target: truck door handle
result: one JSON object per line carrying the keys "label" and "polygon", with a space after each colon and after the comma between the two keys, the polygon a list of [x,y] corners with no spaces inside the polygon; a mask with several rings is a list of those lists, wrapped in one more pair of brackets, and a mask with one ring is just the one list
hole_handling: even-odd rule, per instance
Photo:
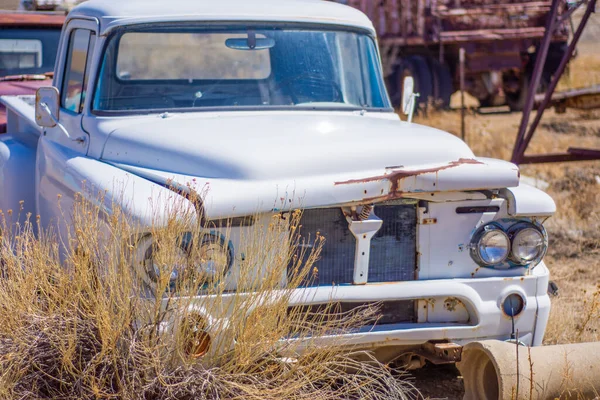
{"label": "truck door handle", "polygon": [[87,141],[87,137],[85,136],[82,136],[72,139],[71,140],[79,144],[84,145]]}

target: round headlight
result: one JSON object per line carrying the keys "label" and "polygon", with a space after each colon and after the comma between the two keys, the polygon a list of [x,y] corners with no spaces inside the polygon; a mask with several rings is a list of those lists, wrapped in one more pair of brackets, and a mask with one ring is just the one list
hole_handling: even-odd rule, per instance
{"label": "round headlight", "polygon": [[173,265],[160,265],[158,261],[155,258],[155,253],[157,250],[157,244],[152,240],[151,236],[147,236],[139,245],[140,249],[139,252],[143,252],[140,257],[138,257],[145,272],[150,281],[149,283],[158,283],[162,274],[169,274],[169,279],[168,283],[169,287],[174,288],[179,278],[183,274],[188,262],[188,252],[184,245],[177,246],[173,251]]}
{"label": "round headlight", "polygon": [[471,246],[471,253],[476,262],[484,266],[491,266],[504,262],[508,256],[510,249],[510,242],[507,234],[498,227],[493,225],[487,225],[475,236]]}
{"label": "round headlight", "polygon": [[516,232],[513,236],[511,258],[516,262],[520,264],[527,264],[542,258],[546,250],[546,239],[541,231],[532,227],[527,227]]}
{"label": "round headlight", "polygon": [[227,244],[223,238],[211,234],[203,236],[199,247],[198,258],[195,268],[196,272],[201,275],[201,277],[207,281],[215,281],[223,277],[228,271],[233,260],[233,249]]}

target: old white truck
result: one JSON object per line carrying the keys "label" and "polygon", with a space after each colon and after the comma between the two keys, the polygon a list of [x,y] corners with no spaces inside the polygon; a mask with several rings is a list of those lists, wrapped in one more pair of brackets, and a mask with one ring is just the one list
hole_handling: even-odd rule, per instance
{"label": "old white truck", "polygon": [[[56,202],[60,194],[63,209],[70,207],[83,184],[107,190],[109,200],[118,201],[136,222],[151,224],[147,209],[151,197],[170,192],[172,185],[208,187],[201,211],[209,221],[252,216],[252,224],[267,224],[272,215],[299,204],[303,207],[302,230],[306,235],[318,231],[327,239],[318,264],[318,275],[309,288],[311,306],[336,301],[350,309],[360,304],[382,302],[380,322],[345,334],[349,342],[370,347],[381,360],[391,360],[410,350],[434,361],[456,361],[462,344],[481,339],[509,340],[518,329],[520,341],[528,345],[541,345],[551,308],[548,293],[549,271],[542,260],[547,250],[547,235],[542,223],[556,211],[554,201],[540,190],[520,183],[519,167],[501,160],[476,157],[466,144],[449,133],[401,120],[391,106],[384,87],[375,31],[367,16],[347,6],[316,0],[227,0],[208,2],[130,0],[126,1],[90,0],[71,10],[62,33],[52,88],[41,89],[36,96],[2,97],[8,111],[8,133],[0,139],[0,210],[18,209],[20,202],[47,227],[63,216]],[[235,270],[240,258],[233,239],[224,249],[232,255],[226,285],[235,291]],[[114,182],[127,182],[127,191],[116,196]]]}

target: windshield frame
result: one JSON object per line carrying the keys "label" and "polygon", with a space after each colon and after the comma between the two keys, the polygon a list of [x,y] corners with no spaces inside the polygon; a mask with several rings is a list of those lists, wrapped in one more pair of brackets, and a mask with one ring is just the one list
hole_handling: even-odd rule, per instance
{"label": "windshield frame", "polygon": [[[352,26],[320,23],[268,21],[206,21],[195,21],[193,22],[183,22],[145,23],[126,25],[112,29],[101,47],[99,57],[95,57],[98,61],[93,86],[93,93],[88,104],[90,114],[98,116],[119,116],[148,115],[168,113],[213,112],[248,111],[348,111],[363,111],[385,113],[394,112],[384,81],[380,52],[375,35],[370,30]],[[381,97],[385,107],[363,107],[340,103],[340,106],[311,104],[291,105],[214,106],[140,109],[132,110],[101,110],[94,108],[95,100],[100,88],[99,83],[104,67],[106,52],[113,40],[120,40],[124,33],[150,31],[173,28],[186,29],[197,27],[207,30],[232,28],[231,27],[247,29],[271,29],[275,27],[280,29],[315,30],[338,32],[348,32],[363,35],[371,41],[376,57],[377,83],[381,90]],[[117,56],[115,57],[113,67],[116,71]]]}

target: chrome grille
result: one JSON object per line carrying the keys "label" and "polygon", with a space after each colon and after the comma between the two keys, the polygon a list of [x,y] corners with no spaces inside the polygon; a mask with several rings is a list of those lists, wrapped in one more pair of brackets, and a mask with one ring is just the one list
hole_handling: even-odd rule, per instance
{"label": "chrome grille", "polygon": [[[415,204],[407,204],[403,202],[388,202],[374,205],[374,214],[383,220],[382,227],[372,239],[370,253],[368,282],[390,282],[414,280],[416,271],[416,233],[417,213]],[[356,245],[356,241],[349,229],[347,220],[340,208],[327,208],[304,210],[299,231],[305,246],[313,243],[317,232],[325,238],[325,242],[319,258],[315,265],[317,273],[309,273],[302,285],[307,286],[321,286],[353,283],[354,264]]]}
{"label": "chrome grille", "polygon": [[416,206],[412,204],[385,204],[375,206],[375,213],[383,222],[382,226],[371,240],[369,265],[368,282],[390,282],[414,280],[416,267],[416,225],[417,219]]}

